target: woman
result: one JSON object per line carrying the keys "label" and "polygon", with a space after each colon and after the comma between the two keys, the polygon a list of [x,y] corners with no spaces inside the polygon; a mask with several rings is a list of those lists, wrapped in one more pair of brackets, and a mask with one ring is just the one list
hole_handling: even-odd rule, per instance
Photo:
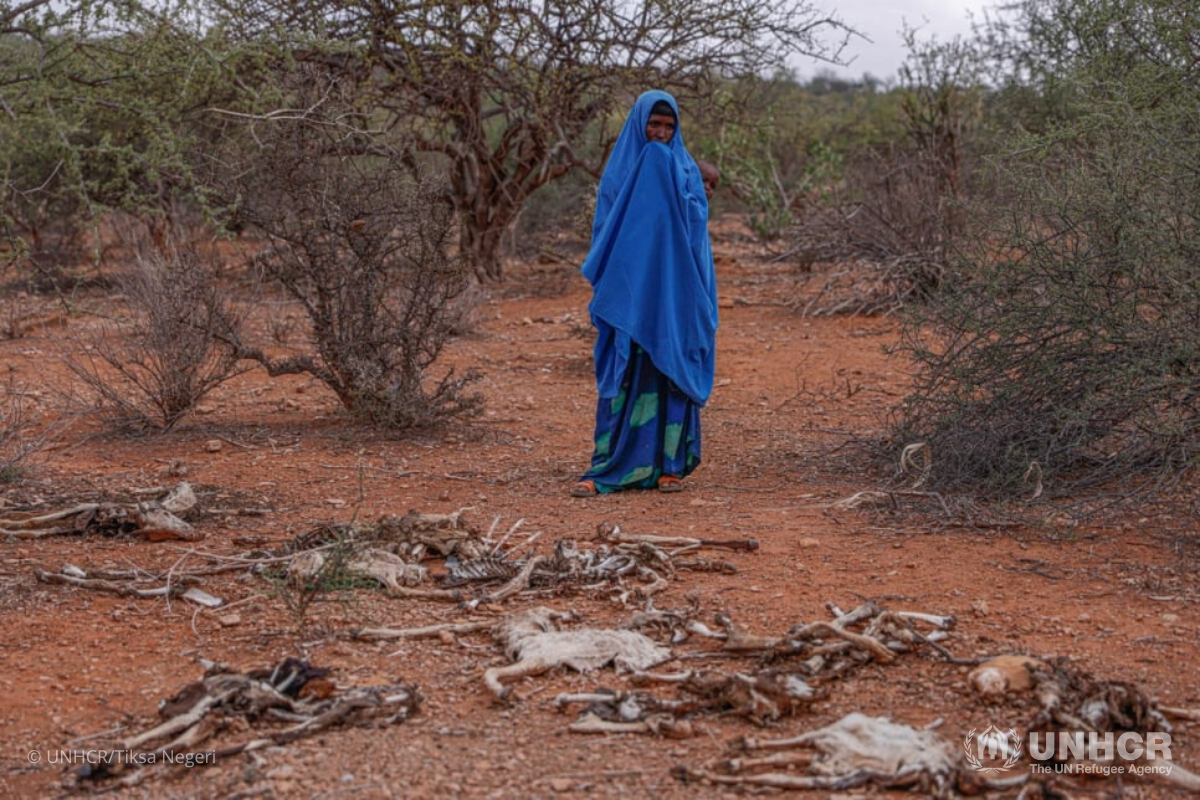
{"label": "woman", "polygon": [[594,352],[598,397],[592,466],[572,489],[572,495],[584,497],[631,488],[654,488],[666,492],[681,491],[683,479],[701,462],[700,408],[707,402],[713,382],[717,304],[714,270],[708,231],[708,203],[699,169],[686,149],[678,125],[678,107],[673,97],[663,91],[649,91],[638,97],[617,140],[599,183],[591,248],[581,270],[595,290],[589,311],[598,333]]}

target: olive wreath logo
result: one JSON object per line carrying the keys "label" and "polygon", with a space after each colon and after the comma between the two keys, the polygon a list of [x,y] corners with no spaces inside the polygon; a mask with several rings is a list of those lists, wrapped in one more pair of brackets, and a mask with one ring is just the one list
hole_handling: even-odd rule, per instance
{"label": "olive wreath logo", "polygon": [[[976,737],[976,729],[971,729],[965,737],[963,746],[968,764],[976,770],[985,773],[1006,771],[1018,763],[1022,754],[1022,741],[1014,728],[1005,733],[991,725]],[[978,756],[984,754],[1007,755],[1004,765],[1000,767],[983,767]],[[978,740],[973,748],[972,744],[974,739]],[[981,752],[976,754],[976,747]]]}

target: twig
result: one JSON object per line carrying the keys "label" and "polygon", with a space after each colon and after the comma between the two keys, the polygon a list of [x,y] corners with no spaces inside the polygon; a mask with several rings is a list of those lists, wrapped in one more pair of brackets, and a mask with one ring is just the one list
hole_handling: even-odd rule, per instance
{"label": "twig", "polygon": [[[240,556],[228,556],[190,549],[182,552],[191,553],[210,560],[227,562],[241,566],[265,564],[282,563],[291,561],[294,555],[275,556],[259,558],[247,558]],[[340,542],[333,542],[328,544],[310,548],[305,552],[315,552],[334,548],[339,546]],[[211,574],[197,571],[191,574]]]}
{"label": "twig", "polygon": [[249,450],[257,449],[257,447],[253,445],[248,445],[220,434],[215,434],[216,438],[226,442],[242,449]]}
{"label": "twig", "polygon": [[320,463],[317,466],[322,469],[339,470],[373,471],[388,475],[390,477],[401,477],[413,474],[412,472],[396,473],[387,468],[367,465],[340,465],[334,464]]}
{"label": "twig", "polygon": [[72,746],[93,740],[107,738],[125,729],[125,725],[118,725],[105,731],[76,738],[68,741],[68,745]]}
{"label": "twig", "polygon": [[712,488],[723,489],[729,491],[745,492],[750,493],[775,493],[785,488],[785,485],[781,484],[771,487],[758,488],[752,487],[743,487],[720,484],[714,484]]}

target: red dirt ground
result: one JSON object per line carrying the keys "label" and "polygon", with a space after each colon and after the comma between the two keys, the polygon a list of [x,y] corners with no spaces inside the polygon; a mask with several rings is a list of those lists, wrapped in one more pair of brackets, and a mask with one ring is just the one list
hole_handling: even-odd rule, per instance
{"label": "red dirt ground", "polygon": [[[903,495],[894,506],[839,510],[834,502],[880,486],[879,476],[856,474],[848,438],[870,438],[906,389],[906,367],[883,353],[897,338],[896,322],[885,318],[802,318],[785,303],[797,288],[790,268],[766,262],[728,225],[715,238],[722,305],[717,386],[704,415],[704,462],[681,494],[625,493],[582,500],[567,495],[590,455],[594,393],[587,326],[588,286],[570,264],[520,265],[482,306],[479,331],[455,343],[447,360],[480,367],[488,411],[479,423],[401,440],[346,423],[331,393],[312,381],[247,373],[206,399],[197,415],[167,435],[137,439],[77,430],[43,455],[23,482],[3,486],[0,509],[30,505],[48,511],[99,499],[123,502],[157,496],[186,476],[201,498],[192,522],[205,539],[189,544],[91,535],[0,541],[0,795],[29,797],[88,791],[152,797],[717,796],[737,790],[678,782],[673,766],[712,767],[739,736],[792,737],[857,711],[920,727],[941,719],[939,733],[956,746],[974,729],[1018,726],[1031,715],[1027,700],[984,705],[965,684],[968,669],[926,651],[863,667],[806,710],[765,730],[733,717],[699,717],[693,739],[568,733],[574,715],[553,707],[558,692],[630,685],[610,670],[586,675],[561,670],[518,683],[518,700],[500,705],[483,686],[482,671],[505,658],[486,633],[400,642],[362,643],[347,634],[366,625],[411,626],[490,619],[537,603],[583,613],[588,625],[614,625],[640,609],[582,593],[516,599],[471,612],[447,602],[391,598],[377,590],[356,587],[324,596],[302,617],[288,610],[277,585],[246,570],[214,575],[203,587],[237,608],[208,611],[181,599],[133,599],[36,581],[35,569],[187,569],[213,563],[204,557],[276,548],[321,524],[372,521],[385,514],[463,512],[481,532],[520,525],[514,540],[539,531],[538,553],[564,537],[588,541],[603,522],[634,533],[758,540],[756,553],[706,552],[737,565],[736,575],[682,572],[653,601],[660,610],[698,604],[708,625],[720,610],[754,633],[781,635],[798,623],[830,619],[827,602],[848,609],[870,598],[889,608],[956,615],[958,624],[943,646],[960,659],[1015,653],[1071,658],[1075,667],[1104,680],[1132,682],[1167,706],[1199,708],[1197,530],[1185,513],[1078,521],[1048,505],[974,510],[975,527]],[[155,766],[128,781],[74,784],[76,767],[64,759],[158,724],[157,704],[202,675],[201,657],[247,670],[273,665],[289,655],[329,669],[340,686],[414,682],[425,699],[417,717],[385,728],[341,728],[194,769]],[[17,382],[38,388],[62,376],[53,359],[62,328],[0,343],[0,352]],[[1160,782],[1128,778],[1058,781],[1070,793],[1167,797],[1175,792]],[[1177,722],[1173,734],[1173,758],[1194,771],[1200,769],[1198,723]],[[683,661],[662,668],[753,669],[749,658]],[[715,649],[717,642],[689,641],[678,652]],[[254,735],[225,735],[222,745]]]}

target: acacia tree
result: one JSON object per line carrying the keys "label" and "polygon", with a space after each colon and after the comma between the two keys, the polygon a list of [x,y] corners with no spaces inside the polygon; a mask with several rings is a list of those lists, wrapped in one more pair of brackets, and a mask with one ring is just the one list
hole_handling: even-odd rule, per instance
{"label": "acacia tree", "polygon": [[966,238],[951,265],[949,288],[933,305],[911,308],[903,348],[918,366],[916,388],[900,410],[897,444],[923,441],[933,454],[928,483],[1004,492],[1045,487],[1048,495],[1081,497],[1086,491],[1125,489],[1129,495],[1174,486],[1200,463],[1200,228],[1200,41],[1200,11],[1192,4],[1161,0],[1023,0],[1008,9],[1007,27],[993,27],[985,43],[1008,77],[995,98],[995,125],[1005,121],[1003,147],[986,161],[994,193],[971,207],[979,235]]}
{"label": "acacia tree", "polygon": [[163,241],[164,221],[180,199],[196,199],[188,154],[200,129],[194,123],[208,107],[236,102],[226,54],[206,38],[191,1],[143,2],[136,0],[76,0],[72,2],[31,1],[14,5],[0,1],[0,233],[11,251],[23,254],[42,282],[56,283],[60,269],[80,262],[86,239],[78,232],[107,211],[124,210],[149,223]]}
{"label": "acacia tree", "polygon": [[417,151],[446,159],[451,197],[460,220],[460,252],[471,261],[479,278],[501,279],[501,242],[528,198],[536,189],[578,167],[598,176],[628,103],[645,88],[660,87],[699,107],[720,78],[773,72],[799,53],[835,61],[851,32],[837,18],[820,14],[808,0],[767,3],[753,0],[518,0],[507,2],[403,2],[399,0],[351,0],[332,8],[315,0],[283,3],[276,0],[211,0],[224,31],[247,40],[274,41],[292,58],[334,65],[358,82],[391,128],[402,129]]}

